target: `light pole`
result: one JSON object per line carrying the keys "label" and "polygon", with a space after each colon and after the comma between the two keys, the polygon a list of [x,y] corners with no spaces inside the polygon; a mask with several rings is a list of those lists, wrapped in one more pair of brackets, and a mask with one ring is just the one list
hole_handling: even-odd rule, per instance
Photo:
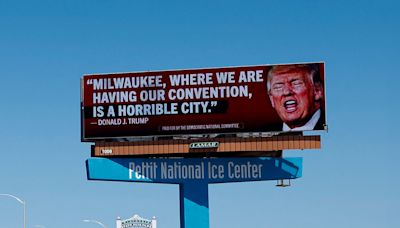
{"label": "light pole", "polygon": [[0,194],[0,196],[7,196],[13,198],[23,205],[24,215],[24,228],[26,228],[26,202],[19,198],[11,194]]}
{"label": "light pole", "polygon": [[103,228],[107,228],[107,226],[100,222],[96,220],[90,220],[86,219],[82,221],[84,222],[88,222],[95,223],[103,227]]}

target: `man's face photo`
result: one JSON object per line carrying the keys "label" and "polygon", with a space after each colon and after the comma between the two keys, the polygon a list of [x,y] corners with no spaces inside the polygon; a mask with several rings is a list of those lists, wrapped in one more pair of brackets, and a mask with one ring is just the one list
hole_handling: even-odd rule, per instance
{"label": "man's face photo", "polygon": [[315,89],[309,75],[309,71],[303,68],[288,68],[284,66],[275,68],[270,72],[269,87],[270,91],[269,95],[272,105],[276,110],[281,119],[291,128],[299,127],[305,124],[319,107],[319,106],[315,101],[320,99],[322,95],[321,91]]}

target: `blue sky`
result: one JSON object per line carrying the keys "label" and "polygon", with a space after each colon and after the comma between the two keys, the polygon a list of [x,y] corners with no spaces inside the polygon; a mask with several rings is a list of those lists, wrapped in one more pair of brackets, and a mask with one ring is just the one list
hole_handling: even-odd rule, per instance
{"label": "blue sky", "polygon": [[[38,224],[50,228],[96,228],[96,224],[83,223],[82,219],[96,219],[113,228],[117,215],[126,218],[136,213],[146,217],[157,216],[159,227],[179,227],[179,188],[172,185],[86,181],[85,161],[90,155],[90,144],[80,142],[80,79],[83,74],[94,73],[123,72],[303,62],[325,61],[329,133],[322,133],[322,150],[287,151],[284,156],[304,156],[303,177],[292,182],[291,188],[275,188],[275,182],[220,184],[209,186],[210,224],[214,228],[273,227],[399,227],[400,223],[397,215],[400,208],[400,176],[398,138],[400,102],[398,92],[400,77],[396,68],[400,63],[399,2],[395,1],[242,1],[235,0],[193,1],[107,1],[103,0],[75,1],[40,0],[36,1],[0,0],[0,115],[1,119],[0,136],[0,193],[11,193],[27,201],[28,228]],[[0,227],[22,227],[22,207],[14,199],[2,197],[0,201]]]}

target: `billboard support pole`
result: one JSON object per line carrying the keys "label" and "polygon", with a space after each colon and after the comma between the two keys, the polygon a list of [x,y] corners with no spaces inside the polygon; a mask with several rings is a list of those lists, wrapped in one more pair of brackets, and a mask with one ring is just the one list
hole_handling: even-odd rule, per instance
{"label": "billboard support pole", "polygon": [[181,228],[209,228],[209,216],[208,193],[208,182],[196,183],[191,181],[179,184],[180,202],[180,220]]}

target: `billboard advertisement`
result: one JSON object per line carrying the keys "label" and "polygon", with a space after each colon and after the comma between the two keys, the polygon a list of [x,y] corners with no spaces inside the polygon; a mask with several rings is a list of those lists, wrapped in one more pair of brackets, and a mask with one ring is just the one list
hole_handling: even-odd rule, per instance
{"label": "billboard advertisement", "polygon": [[221,134],[251,132],[281,132],[319,130],[326,130],[325,108],[324,63],[306,63],[304,64],[291,64],[247,66],[201,69],[194,69],[142,72],[84,75],[81,81],[81,103],[82,141],[90,141],[141,136],[163,136],[205,134]]}
{"label": "billboard advertisement", "polygon": [[300,178],[302,175],[302,158],[297,157],[287,158],[246,157],[242,158],[176,158],[172,159],[156,158],[117,158],[113,159],[101,158],[90,158],[86,161],[87,175],[89,180],[101,180],[116,181],[139,182],[162,183],[178,184],[187,182],[206,183],[222,183],[270,180],[291,179]]}

